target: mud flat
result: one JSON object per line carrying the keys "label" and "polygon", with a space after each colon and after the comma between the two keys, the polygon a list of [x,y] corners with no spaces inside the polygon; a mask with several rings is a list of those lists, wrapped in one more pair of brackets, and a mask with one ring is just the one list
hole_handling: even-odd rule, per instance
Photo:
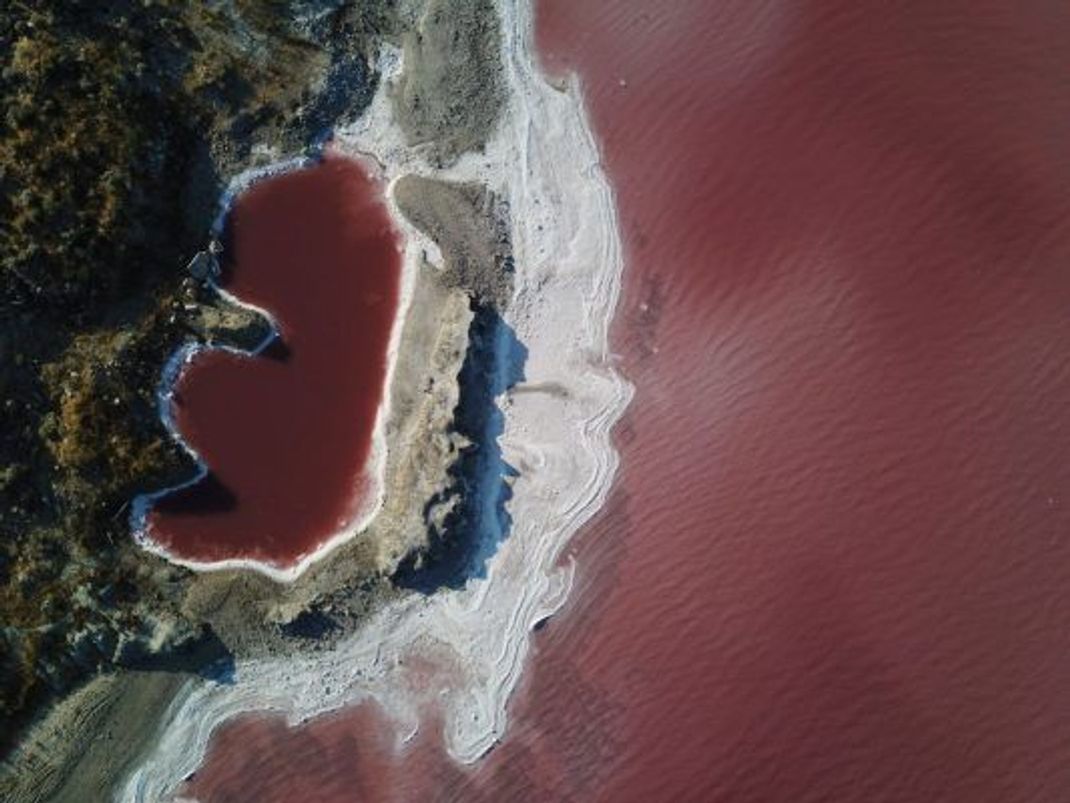
{"label": "mud flat", "polygon": [[[561,606],[571,585],[571,568],[557,565],[563,546],[604,501],[618,461],[608,433],[630,399],[631,388],[613,369],[606,335],[620,288],[621,250],[612,191],[600,168],[598,149],[586,121],[578,83],[554,89],[538,72],[532,50],[532,20],[526,4],[500,3],[505,110],[482,154],[467,153],[445,168],[426,144],[410,139],[397,123],[396,86],[406,67],[402,53],[387,47],[380,59],[385,84],[365,115],[337,137],[341,149],[376,158],[388,182],[391,208],[410,245],[447,277],[446,254],[400,213],[399,200],[414,219],[430,230],[436,192],[407,192],[422,181],[441,181],[455,188],[482,184],[508,208],[515,274],[497,359],[508,369],[507,335],[517,338],[527,349],[522,381],[499,398],[505,428],[499,439],[505,463],[515,469],[508,508],[512,525],[492,556],[486,578],[471,579],[463,588],[426,595],[399,592],[353,631],[317,651],[285,657],[265,654],[237,661],[233,684],[190,684],[172,707],[152,755],[131,774],[121,796],[128,800],[167,799],[200,764],[216,726],[244,712],[273,711],[295,723],[362,700],[375,699],[396,724],[399,745],[419,727],[419,708],[433,699],[443,712],[447,747],[457,761],[474,762],[501,738],[506,729],[506,703],[524,665],[531,629]],[[405,662],[416,656],[441,670],[441,681],[415,688],[407,681]],[[488,466],[502,478],[508,466]]]}

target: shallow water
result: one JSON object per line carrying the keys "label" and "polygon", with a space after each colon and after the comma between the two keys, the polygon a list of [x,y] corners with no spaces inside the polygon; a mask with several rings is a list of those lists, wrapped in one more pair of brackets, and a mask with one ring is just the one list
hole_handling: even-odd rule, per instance
{"label": "shallow water", "polygon": [[397,238],[381,200],[381,190],[358,162],[330,155],[320,164],[260,181],[240,197],[228,219],[231,260],[223,278],[224,288],[242,301],[269,311],[279,325],[280,337],[254,358],[222,351],[199,352],[183,372],[175,388],[174,417],[181,434],[210,468],[207,479],[160,500],[150,517],[151,536],[181,558],[203,562],[247,557],[279,566],[289,566],[352,522],[372,490],[367,469],[376,415],[383,394],[389,341],[398,301],[401,264]]}
{"label": "shallow water", "polygon": [[[624,294],[613,341],[638,395],[617,432],[624,463],[611,504],[575,545],[578,577],[568,606],[542,630],[504,742],[471,771],[454,766],[427,737],[398,756],[360,761],[382,738],[369,713],[317,721],[294,732],[268,725],[253,766],[290,768],[292,782],[277,787],[318,800],[376,800],[1061,801],[1070,783],[1070,644],[1070,366],[1070,87],[1070,13],[1055,3],[936,2],[923,4],[684,2],[671,4],[542,0],[539,35],[549,69],[580,71],[618,199],[628,252]],[[242,740],[224,738],[196,788],[204,800],[235,799],[256,769],[240,760]]]}

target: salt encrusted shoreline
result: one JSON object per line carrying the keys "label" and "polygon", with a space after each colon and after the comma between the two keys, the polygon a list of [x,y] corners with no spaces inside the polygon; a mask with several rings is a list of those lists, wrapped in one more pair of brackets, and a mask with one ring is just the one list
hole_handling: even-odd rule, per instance
{"label": "salt encrusted shoreline", "polygon": [[[506,113],[484,155],[468,154],[449,170],[432,170],[419,151],[405,147],[382,88],[368,113],[338,137],[343,149],[375,156],[391,184],[408,171],[450,181],[480,181],[509,202],[516,267],[514,299],[505,316],[529,351],[524,374],[530,392],[504,395],[505,432],[500,440],[505,459],[519,470],[510,502],[513,529],[490,562],[487,579],[470,581],[463,590],[406,596],[380,610],[361,628],[322,653],[284,658],[260,658],[239,662],[233,685],[189,684],[172,705],[154,751],[120,791],[122,800],[165,800],[202,761],[214,728],[226,720],[247,711],[275,711],[295,722],[372,697],[396,723],[399,745],[419,726],[418,710],[433,698],[444,713],[447,749],[459,762],[474,762],[501,738],[506,728],[506,704],[529,651],[531,628],[562,605],[571,584],[572,567],[557,565],[565,544],[605,501],[618,462],[609,433],[631,397],[631,387],[613,371],[607,330],[617,302],[622,270],[620,239],[612,191],[600,167],[598,148],[585,119],[578,83],[573,79],[560,91],[539,76],[533,52],[531,8],[518,0],[502,0],[503,58],[508,97]],[[403,665],[414,652],[447,672],[448,682],[418,691],[406,682]],[[396,75],[400,67],[397,51],[383,55],[383,76]],[[564,388],[564,393],[537,392],[540,387]]]}
{"label": "salt encrusted shoreline", "polygon": [[[263,316],[270,325],[271,332],[252,349],[244,350],[232,346],[194,342],[181,345],[165,365],[157,391],[157,403],[161,421],[171,436],[189,455],[198,467],[194,476],[182,483],[138,496],[131,503],[130,524],[134,538],[142,548],[173,563],[195,571],[254,570],[278,582],[293,582],[311,566],[366,529],[383,507],[388,446],[385,431],[391,412],[391,388],[396,368],[402,332],[411,303],[415,278],[423,253],[417,240],[396,223],[402,246],[401,273],[398,303],[391,329],[382,395],[373,428],[371,449],[364,473],[354,487],[354,496],[368,479],[371,490],[354,521],[290,564],[281,565],[252,558],[231,558],[213,561],[188,559],[176,554],[152,537],[147,519],[155,502],[172,493],[196,484],[207,476],[208,468],[203,459],[183,437],[172,416],[173,391],[186,366],[201,352],[220,350],[246,357],[256,357],[278,337],[279,328],[271,312],[232,295],[209,279],[215,291],[230,303]],[[245,171],[232,179],[220,200],[220,211],[213,225],[213,236],[221,237],[226,219],[239,195],[261,181],[312,166],[317,161],[309,157],[297,157]],[[380,166],[377,161],[361,158],[362,167],[376,178]],[[400,216],[392,213],[396,222]]]}

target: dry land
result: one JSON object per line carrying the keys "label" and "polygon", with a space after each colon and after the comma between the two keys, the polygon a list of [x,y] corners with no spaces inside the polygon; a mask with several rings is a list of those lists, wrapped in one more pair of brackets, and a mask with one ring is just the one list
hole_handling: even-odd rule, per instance
{"label": "dry land", "polygon": [[404,47],[405,72],[391,89],[398,123],[406,134],[409,144],[425,146],[431,161],[440,165],[453,163],[462,153],[482,148],[497,122],[503,97],[503,90],[499,63],[500,31],[497,11],[492,0],[429,0],[425,3],[410,3],[401,39]]}

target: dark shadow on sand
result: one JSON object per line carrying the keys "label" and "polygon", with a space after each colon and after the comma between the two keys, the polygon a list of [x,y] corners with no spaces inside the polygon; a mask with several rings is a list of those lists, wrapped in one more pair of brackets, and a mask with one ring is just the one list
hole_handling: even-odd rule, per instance
{"label": "dark shadow on sand", "polygon": [[498,441],[504,430],[504,416],[495,401],[496,397],[523,380],[528,351],[494,306],[473,301],[474,317],[469,330],[469,344],[459,377],[460,395],[454,414],[454,429],[472,443],[461,454],[449,471],[451,482],[449,489],[430,500],[425,508],[425,517],[438,505],[454,503],[439,529],[430,525],[429,547],[426,551],[409,555],[401,564],[394,578],[397,585],[429,594],[440,588],[462,588],[469,579],[486,577],[487,563],[510,533],[512,520],[505,506],[512,497],[511,480],[519,473],[504,460]]}
{"label": "dark shadow on sand", "polygon": [[162,653],[151,653],[141,642],[131,641],[125,651],[120,650],[116,657],[116,664],[124,668],[139,671],[184,672],[227,685],[235,681],[235,657],[209,625],[204,625],[199,636],[172,650]]}

